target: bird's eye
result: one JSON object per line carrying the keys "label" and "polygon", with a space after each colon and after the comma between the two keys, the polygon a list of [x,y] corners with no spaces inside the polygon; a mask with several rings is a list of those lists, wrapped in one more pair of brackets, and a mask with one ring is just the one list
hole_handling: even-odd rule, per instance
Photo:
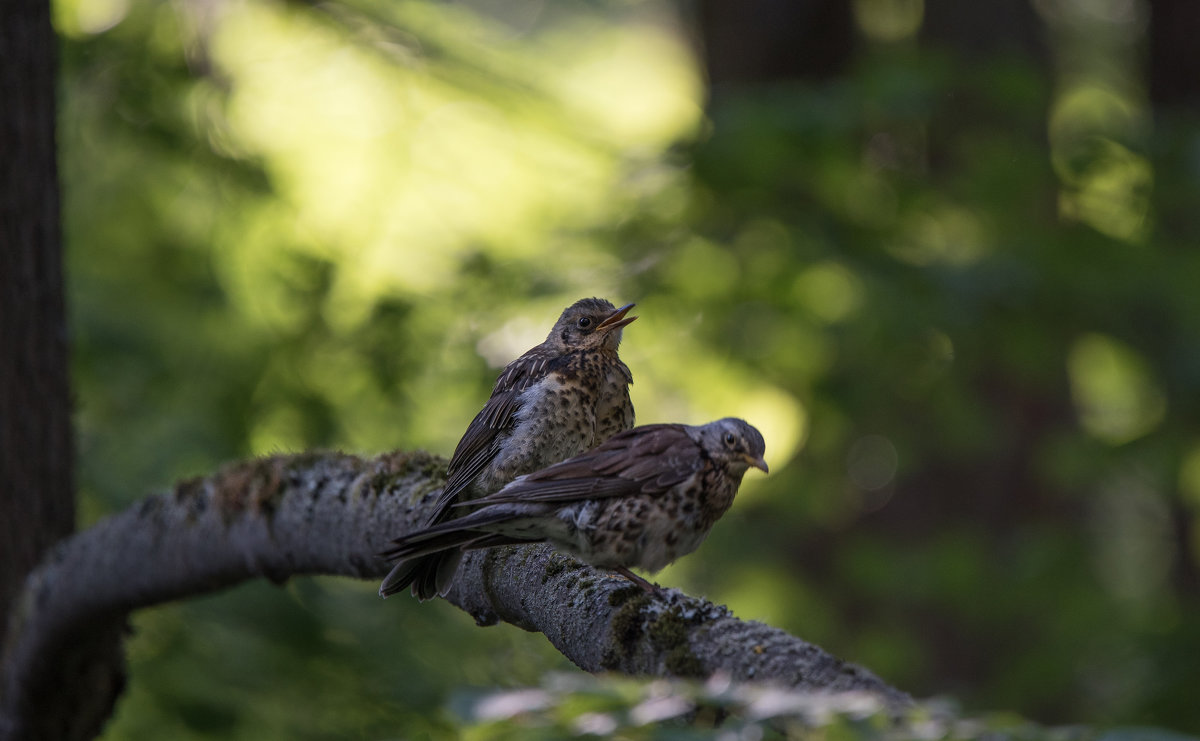
{"label": "bird's eye", "polygon": [[734,434],[730,432],[726,432],[724,436],[724,443],[729,447],[733,447],[736,441],[736,438]]}
{"label": "bird's eye", "polygon": [[586,316],[578,318],[577,325],[580,329],[586,329],[590,327],[592,323],[591,318]]}

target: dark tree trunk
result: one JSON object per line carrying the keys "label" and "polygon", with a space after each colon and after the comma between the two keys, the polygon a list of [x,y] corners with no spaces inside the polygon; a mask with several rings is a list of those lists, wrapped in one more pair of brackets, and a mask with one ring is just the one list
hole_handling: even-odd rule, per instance
{"label": "dark tree trunk", "polygon": [[[1160,245],[1183,254],[1194,250],[1200,231],[1195,218],[1195,207],[1200,191],[1194,172],[1194,145],[1196,120],[1200,113],[1200,53],[1196,39],[1200,26],[1200,3],[1195,0],[1149,0],[1150,17],[1147,38],[1147,86],[1155,123],[1152,152],[1155,177],[1153,196],[1155,229]],[[1179,546],[1174,549],[1173,584],[1179,594],[1194,597],[1200,593],[1200,564],[1194,556],[1200,531],[1193,518],[1193,510],[1179,499],[1171,502],[1171,520]]]}
{"label": "dark tree trunk", "polygon": [[[0,615],[5,639],[34,611],[18,601],[25,578],[53,544],[74,530],[73,453],[56,147],[56,42],[50,21],[50,6],[45,0],[8,0],[0,3],[0,177]],[[107,620],[97,619],[87,634],[78,638],[71,660],[38,668],[44,674],[72,678],[70,691],[59,682],[59,698],[70,713],[55,712],[39,702],[23,709],[53,732],[45,736],[60,739],[92,739],[105,722],[123,683],[123,657],[119,648],[123,617]],[[0,717],[0,738],[20,738],[24,735]]]}
{"label": "dark tree trunk", "polygon": [[0,4],[0,223],[0,616],[8,617],[22,581],[48,547],[74,529],[72,474],[73,464],[55,138],[56,44],[50,21],[50,6],[45,0],[7,0]]}
{"label": "dark tree trunk", "polygon": [[978,0],[970,3],[959,0],[926,0],[923,22],[920,35],[923,45],[953,50],[959,56],[977,60],[1007,55],[1029,59],[1039,66],[1047,66],[1051,57],[1043,26],[1031,3],[1021,0]]}
{"label": "dark tree trunk", "polygon": [[709,81],[716,95],[726,86],[787,81],[798,79],[824,79],[836,77],[845,71],[851,61],[854,44],[854,28],[851,4],[840,0],[703,0],[699,3],[698,22],[704,63]]}
{"label": "dark tree trunk", "polygon": [[1149,51],[1149,95],[1154,108],[1186,108],[1200,112],[1200,52],[1197,48],[1196,36],[1200,29],[1200,4],[1194,0],[1150,0]]}

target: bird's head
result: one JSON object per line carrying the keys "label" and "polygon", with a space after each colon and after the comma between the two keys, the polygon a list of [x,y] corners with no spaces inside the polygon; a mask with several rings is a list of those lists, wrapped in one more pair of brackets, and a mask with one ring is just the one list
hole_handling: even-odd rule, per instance
{"label": "bird's head", "polygon": [[547,343],[567,351],[591,349],[602,349],[615,352],[621,340],[623,328],[638,317],[626,315],[635,304],[630,303],[618,309],[607,300],[596,298],[587,298],[578,301],[564,311],[547,337]]}
{"label": "bird's head", "polygon": [[765,449],[765,442],[760,432],[742,419],[729,417],[708,423],[699,428],[699,441],[712,458],[725,464],[730,471],[739,476],[750,467],[760,468],[763,472],[768,472],[768,467],[764,459]]}

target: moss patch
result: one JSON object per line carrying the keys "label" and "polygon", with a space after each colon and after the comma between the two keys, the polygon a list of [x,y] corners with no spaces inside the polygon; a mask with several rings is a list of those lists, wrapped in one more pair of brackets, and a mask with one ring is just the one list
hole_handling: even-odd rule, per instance
{"label": "moss patch", "polygon": [[679,613],[677,608],[672,608],[653,621],[648,628],[648,637],[652,645],[664,653],[666,668],[674,675],[680,677],[703,677],[705,673],[702,664],[691,651],[688,641],[689,628],[696,623],[684,619]]}
{"label": "moss patch", "polygon": [[[543,574],[542,583],[544,584],[550,579],[565,573],[579,570],[585,567],[583,564],[574,559],[556,552],[552,552],[548,560]],[[570,587],[574,587],[576,582],[572,581],[565,586]]]}
{"label": "moss patch", "polygon": [[657,653],[662,656],[665,667],[673,676],[698,678],[706,676],[705,667],[692,651],[688,640],[691,629],[705,621],[684,615],[677,605],[662,611],[644,611],[654,600],[637,586],[613,591],[609,597],[610,606],[619,607],[612,621],[609,643],[601,660],[601,666],[608,670],[618,669],[637,652],[644,640]]}
{"label": "moss patch", "polygon": [[662,615],[649,626],[648,635],[652,645],[660,649],[669,649],[686,639],[687,622],[683,620],[676,610],[672,609]]}
{"label": "moss patch", "polygon": [[446,477],[446,460],[421,451],[411,453],[394,453],[382,456],[377,461],[378,467],[367,480],[365,484],[365,492],[377,496],[394,488],[403,488],[403,484],[417,478],[408,503],[414,505],[426,499],[430,494],[443,488]]}
{"label": "moss patch", "polygon": [[[640,595],[625,600],[613,619],[611,624],[609,644],[600,663],[605,669],[617,669],[621,662],[636,651],[643,629],[642,608],[650,604],[650,598],[636,586],[631,588]],[[610,594],[610,604],[614,604],[614,596],[627,590],[618,590]]]}
{"label": "moss patch", "polygon": [[620,607],[633,598],[640,594],[644,594],[644,590],[636,586],[630,586],[615,590],[609,594],[609,605],[613,607]]}
{"label": "moss patch", "polygon": [[551,557],[548,561],[544,570],[542,580],[543,585],[550,579],[562,574],[566,569],[566,564],[564,559]]}

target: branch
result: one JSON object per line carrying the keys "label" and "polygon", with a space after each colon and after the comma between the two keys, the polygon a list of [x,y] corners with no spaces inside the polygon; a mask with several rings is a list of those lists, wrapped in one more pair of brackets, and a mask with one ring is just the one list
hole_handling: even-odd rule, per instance
{"label": "branch", "polygon": [[[88,738],[110,713],[121,686],[105,668],[120,664],[118,636],[134,609],[219,590],[258,576],[281,582],[294,575],[335,574],[368,579],[382,578],[390,566],[376,555],[390,540],[423,522],[444,480],[445,461],[422,452],[389,454],[368,460],[334,453],[279,456],[231,465],[212,476],[179,483],[171,493],[152,497],[60,543],[30,576],[12,621],[0,676],[0,738]],[[449,600],[484,625],[502,620],[542,634],[579,667],[589,671],[609,670],[638,675],[704,677],[721,670],[740,680],[764,680],[808,690],[864,690],[876,694],[888,707],[901,708],[912,700],[861,668],[842,662],[814,646],[766,625],[737,620],[723,607],[670,590],[648,596],[623,579],[593,569],[540,545],[471,553],[465,558]]]}

